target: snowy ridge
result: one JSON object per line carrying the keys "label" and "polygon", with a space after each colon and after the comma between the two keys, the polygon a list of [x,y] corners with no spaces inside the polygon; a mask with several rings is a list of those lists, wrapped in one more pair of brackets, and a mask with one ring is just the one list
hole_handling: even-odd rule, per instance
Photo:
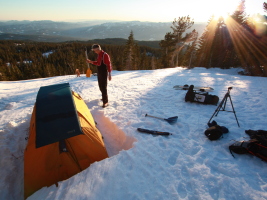
{"label": "snowy ridge", "polygon": [[[94,200],[105,199],[127,200],[146,199],[152,200],[171,199],[246,199],[267,199],[267,190],[266,163],[255,157],[248,155],[237,155],[234,159],[229,152],[228,146],[236,140],[246,140],[250,137],[245,134],[245,130],[250,129],[256,130],[260,129],[267,130],[267,106],[266,102],[267,90],[267,79],[262,77],[253,77],[237,75],[237,69],[224,70],[215,68],[209,69],[201,68],[187,69],[178,67],[176,68],[147,71],[135,71],[113,72],[113,80],[108,83],[108,90],[110,106],[104,109],[101,107],[100,96],[96,77],[86,78],[84,74],[79,79],[74,76],[64,76],[13,82],[0,82],[0,163],[1,167],[0,176],[0,199],[23,199],[23,155],[23,151],[26,145],[25,137],[27,137],[31,114],[38,90],[42,86],[66,82],[70,83],[72,90],[80,94],[91,111],[103,136],[110,158],[94,163],[87,169],[65,181],[60,182],[58,188],[54,185],[47,188],[42,188],[27,199],[59,199],[90,199]],[[209,141],[203,133],[207,129],[206,125],[217,106],[184,102],[186,91],[173,90],[173,85],[191,84],[211,87],[216,90],[210,94],[218,95],[221,101],[228,89],[232,85],[231,96],[241,128],[238,127],[233,113],[221,112],[214,119],[220,125],[225,126],[231,131],[218,141]],[[137,131],[137,127],[169,132],[173,134],[167,137],[144,134]],[[145,113],[164,118],[179,116],[178,121],[174,126],[162,120],[145,117]],[[229,101],[226,109],[232,110]]]}
{"label": "snowy ridge", "polygon": [[[0,33],[3,33],[2,39],[12,38],[16,38],[20,40],[25,37],[31,40],[36,40],[36,38],[43,41],[55,41],[51,38],[56,38],[61,41],[97,39],[114,38],[122,38],[127,39],[131,31],[134,31],[135,39],[140,41],[149,40],[152,38],[155,40],[162,40],[167,31],[170,30],[171,22],[152,22],[130,21],[117,21],[111,20],[106,21],[98,20],[94,21],[76,22],[71,23],[69,22],[57,22],[51,21],[45,20],[47,21],[14,21],[0,22]],[[192,30],[195,29],[201,34],[206,26],[206,23],[196,22],[194,25]],[[37,37],[32,37],[35,35]]]}

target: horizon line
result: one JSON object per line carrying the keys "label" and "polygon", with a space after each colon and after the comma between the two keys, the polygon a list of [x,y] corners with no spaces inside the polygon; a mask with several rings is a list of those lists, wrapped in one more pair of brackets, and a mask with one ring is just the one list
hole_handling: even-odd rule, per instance
{"label": "horizon line", "polygon": [[[44,21],[59,22],[63,22],[76,23],[80,22],[95,21],[99,21],[116,22],[142,22],[159,23],[171,23],[174,21],[148,21],[132,20],[114,20],[106,19],[108,20],[104,19],[85,19],[69,20],[52,20],[48,19],[34,20],[26,20],[28,19],[20,20],[15,19],[5,20],[1,20],[0,18],[0,22],[17,21],[21,22],[26,21],[34,22],[37,21]],[[201,21],[196,21],[193,23],[205,23],[207,22]]]}

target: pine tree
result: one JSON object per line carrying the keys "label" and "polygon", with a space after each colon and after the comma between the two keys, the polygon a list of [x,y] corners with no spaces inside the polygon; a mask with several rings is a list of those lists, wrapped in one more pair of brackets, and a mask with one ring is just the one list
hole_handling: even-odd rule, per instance
{"label": "pine tree", "polygon": [[7,69],[7,68],[6,64],[4,64],[2,59],[0,59],[0,81],[7,81],[6,73]]}
{"label": "pine tree", "polygon": [[[267,76],[267,56],[265,53],[265,58],[263,58],[262,64],[263,74],[266,78]],[[265,14],[265,23],[264,21],[265,27],[265,32],[263,37],[262,42],[266,47],[267,45],[267,17]],[[265,11],[267,15],[267,3],[265,2],[264,1],[263,5],[264,13]]]}
{"label": "pine tree", "polygon": [[210,62],[212,55],[212,51],[213,41],[215,37],[216,28],[217,24],[217,20],[213,16],[209,19],[208,24],[205,29],[204,32],[199,39],[197,43],[197,66],[204,67],[208,67],[210,66]]}
{"label": "pine tree", "polygon": [[237,22],[237,23],[241,25],[245,25],[247,21],[247,17],[245,11],[245,0],[241,0],[240,4],[239,4],[234,12],[231,16],[231,18]]}
{"label": "pine tree", "polygon": [[266,56],[267,58],[266,51],[267,45],[264,41],[264,36],[260,36],[256,34],[256,30],[254,25],[248,19],[245,13],[245,0],[242,0],[236,11],[231,16],[233,20],[229,21],[228,25],[228,29],[233,43],[235,54],[238,59],[241,66],[251,75],[264,75],[264,71],[263,71],[262,67],[266,61]]}
{"label": "pine tree", "polygon": [[141,54],[140,66],[139,69],[142,70],[147,70],[151,69],[151,57],[148,57],[147,53],[148,54],[146,50]]}
{"label": "pine tree", "polygon": [[156,69],[156,65],[155,56],[152,56],[151,61],[151,68],[152,70]]}
{"label": "pine tree", "polygon": [[225,68],[229,68],[228,65],[230,63],[226,63],[228,62],[227,55],[229,52],[229,43],[231,43],[231,39],[229,36],[228,30],[225,23],[225,19],[222,17],[220,17],[217,21],[216,29],[215,32],[215,36],[212,45],[211,49],[212,55],[210,60],[209,67],[214,67]]}
{"label": "pine tree", "polygon": [[172,33],[171,32],[167,32],[169,33],[166,33],[164,40],[161,40],[160,45],[162,51],[162,55],[161,60],[162,58],[162,64],[163,68],[168,68],[172,66],[172,60],[171,62],[172,57],[172,53],[173,53],[175,49],[174,46],[174,37]]}
{"label": "pine tree", "polygon": [[183,66],[188,66],[188,68],[193,68],[193,67],[195,64],[195,57],[196,51],[197,39],[197,35],[199,34],[196,34],[196,37],[194,41],[190,44],[189,44],[185,54],[183,58],[182,65]]}
{"label": "pine tree", "polygon": [[[211,67],[229,68],[230,67],[240,66],[240,61],[236,47],[237,42],[240,36],[244,35],[245,30],[241,27],[246,27],[247,22],[245,13],[245,9],[244,0],[242,0],[235,12],[231,15],[230,20],[222,17],[218,18],[220,19],[215,19],[214,16],[211,17],[205,30],[205,31],[201,37],[198,42],[197,59],[199,66],[203,66],[208,68]],[[239,52],[243,52],[240,49]]]}
{"label": "pine tree", "polygon": [[180,17],[177,19],[175,18],[171,25],[172,32],[170,32],[166,33],[165,38],[165,39],[160,42],[160,45],[163,52],[162,61],[163,66],[165,67],[178,66],[179,64],[179,60],[180,54],[185,46],[195,40],[197,34],[195,30],[192,31],[188,33],[184,33],[193,26],[194,22],[189,16],[184,16],[186,17]]}
{"label": "pine tree", "polygon": [[124,69],[127,70],[133,70],[137,69],[137,68],[139,64],[140,56],[140,52],[138,44],[134,42],[134,36],[133,31],[131,31],[126,44],[125,47],[123,54],[123,59]]}

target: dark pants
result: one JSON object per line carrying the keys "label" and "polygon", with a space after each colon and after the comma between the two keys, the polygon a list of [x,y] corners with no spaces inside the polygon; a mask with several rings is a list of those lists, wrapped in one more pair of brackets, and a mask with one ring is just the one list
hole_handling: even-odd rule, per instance
{"label": "dark pants", "polygon": [[98,76],[98,82],[99,88],[102,94],[102,99],[104,104],[107,103],[108,103],[107,86],[107,76],[108,74],[106,64],[105,66],[102,62],[102,65],[97,67],[98,71],[97,78]]}

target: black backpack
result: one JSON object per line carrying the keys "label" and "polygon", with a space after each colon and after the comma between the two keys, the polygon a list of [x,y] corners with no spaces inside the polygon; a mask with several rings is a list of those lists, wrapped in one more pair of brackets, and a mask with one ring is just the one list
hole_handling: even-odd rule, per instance
{"label": "black backpack", "polygon": [[250,154],[260,158],[265,161],[267,162],[267,131],[259,130],[256,131],[252,130],[246,130],[245,132],[249,135],[251,139],[247,141],[243,141],[239,142],[238,141],[231,145],[229,147],[230,152],[234,158],[233,152],[237,154]]}
{"label": "black backpack", "polygon": [[185,96],[185,102],[189,101],[190,102],[196,102],[200,103],[207,104],[217,105],[219,101],[219,97],[215,95],[211,95],[207,92],[198,92],[194,91],[194,85],[190,85],[187,92]]}

